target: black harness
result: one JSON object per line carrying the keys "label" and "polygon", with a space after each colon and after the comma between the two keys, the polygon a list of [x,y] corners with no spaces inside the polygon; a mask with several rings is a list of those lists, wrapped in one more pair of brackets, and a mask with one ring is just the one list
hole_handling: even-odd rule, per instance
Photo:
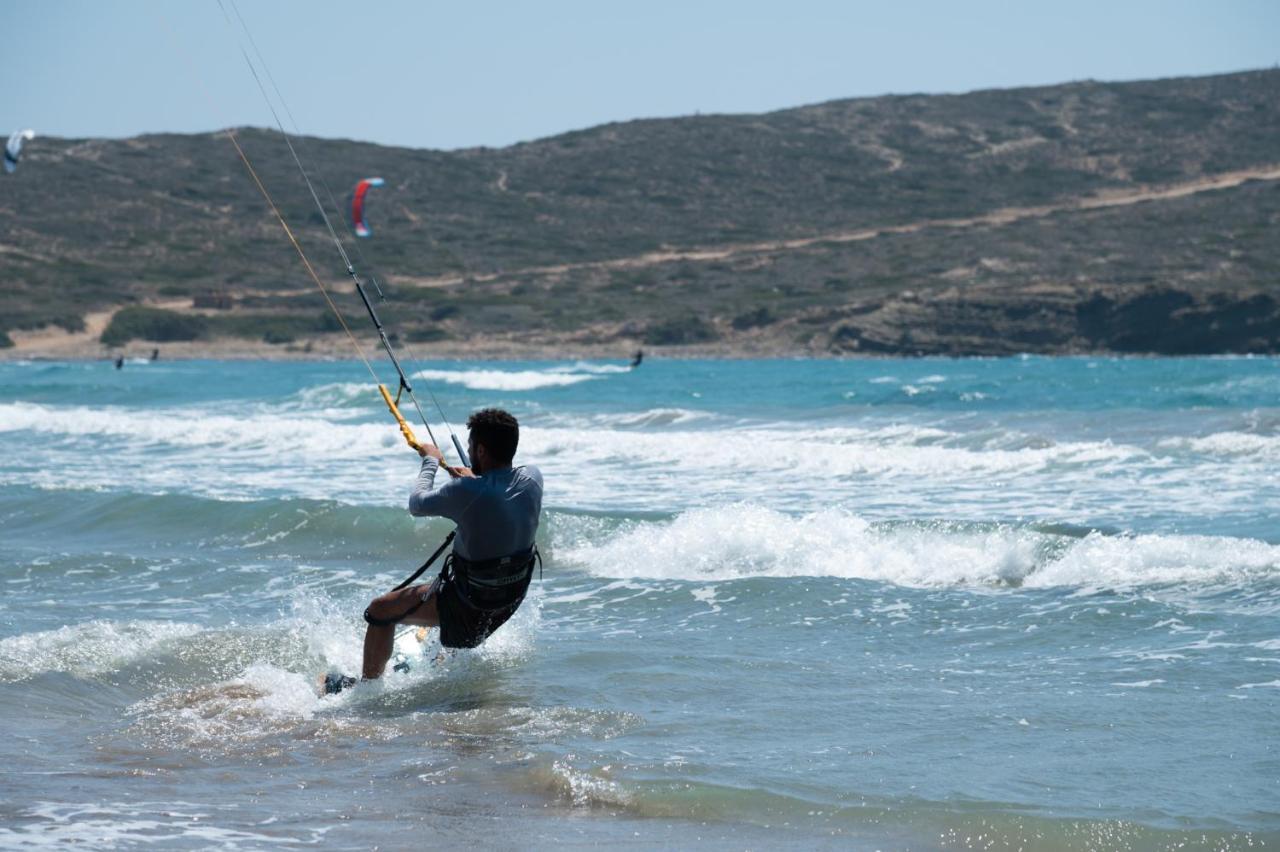
{"label": "black harness", "polygon": [[531,580],[536,563],[541,578],[542,560],[536,546],[521,552],[496,559],[475,561],[466,559],[453,552],[447,556],[440,574],[442,581],[452,583],[461,601],[471,609],[483,612],[493,612],[511,605],[511,600],[506,600],[497,606],[487,606],[477,603],[476,599],[495,598],[503,592],[519,585],[526,586]]}
{"label": "black harness", "polygon": [[[495,612],[511,605],[512,601],[507,600],[495,606],[486,606],[477,603],[475,599],[493,598],[506,589],[530,582],[535,564],[542,578],[542,562],[539,550],[535,546],[525,551],[491,560],[468,560],[451,551],[446,557],[435,584],[437,590],[447,583],[451,583],[463,604],[474,610],[482,612]],[[425,602],[425,594],[406,611],[392,618],[378,618],[365,609],[364,620],[369,624],[382,627],[397,624],[416,612]],[[432,565],[454,538],[456,529],[444,541],[422,566],[412,575],[391,591],[398,591],[408,586]]]}

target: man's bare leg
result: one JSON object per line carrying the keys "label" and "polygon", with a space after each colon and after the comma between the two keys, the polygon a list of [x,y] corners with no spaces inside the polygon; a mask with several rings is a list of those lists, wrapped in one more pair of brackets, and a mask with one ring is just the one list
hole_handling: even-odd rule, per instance
{"label": "man's bare leg", "polygon": [[[363,655],[363,678],[367,680],[377,679],[381,676],[392,653],[396,628],[400,624],[409,624],[436,628],[439,624],[436,596],[431,584],[411,587],[384,595],[374,600],[368,609],[370,615],[378,619],[397,619],[395,623],[384,625],[369,624],[366,633]],[[416,606],[421,601],[423,602],[412,613],[402,618],[400,616]],[[429,597],[424,601],[423,596],[429,593]]]}

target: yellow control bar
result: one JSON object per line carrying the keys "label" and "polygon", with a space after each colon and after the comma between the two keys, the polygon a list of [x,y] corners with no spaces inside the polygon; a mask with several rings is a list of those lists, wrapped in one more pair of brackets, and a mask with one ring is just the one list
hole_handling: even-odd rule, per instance
{"label": "yellow control bar", "polygon": [[418,441],[410,426],[404,417],[384,384],[379,384],[378,389],[390,411],[397,421],[400,429],[409,446],[420,453],[422,452],[422,446]]}

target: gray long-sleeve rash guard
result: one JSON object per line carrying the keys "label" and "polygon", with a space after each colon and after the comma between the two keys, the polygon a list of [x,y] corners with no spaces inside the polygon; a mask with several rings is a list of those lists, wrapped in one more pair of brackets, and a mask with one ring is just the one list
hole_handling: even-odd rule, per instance
{"label": "gray long-sleeve rash guard", "polygon": [[438,463],[433,457],[424,457],[414,489],[409,498],[409,512],[415,516],[438,516],[452,519],[458,526],[453,550],[462,558],[477,561],[500,558],[527,550],[533,546],[539,522],[544,481],[539,470],[532,465],[488,471],[480,477],[451,479],[436,490],[432,490]]}

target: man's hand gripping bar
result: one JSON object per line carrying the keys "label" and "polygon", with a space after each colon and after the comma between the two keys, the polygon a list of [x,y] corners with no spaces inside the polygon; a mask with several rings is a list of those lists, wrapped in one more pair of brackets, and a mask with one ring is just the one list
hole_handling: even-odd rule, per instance
{"label": "man's hand gripping bar", "polygon": [[[401,432],[409,446],[423,456],[427,454],[425,446],[418,441],[411,427],[398,408],[397,400],[392,398],[385,384],[379,384],[378,388],[388,408],[397,421]],[[440,466],[452,476],[457,477],[461,475],[459,471],[441,460]]]}

